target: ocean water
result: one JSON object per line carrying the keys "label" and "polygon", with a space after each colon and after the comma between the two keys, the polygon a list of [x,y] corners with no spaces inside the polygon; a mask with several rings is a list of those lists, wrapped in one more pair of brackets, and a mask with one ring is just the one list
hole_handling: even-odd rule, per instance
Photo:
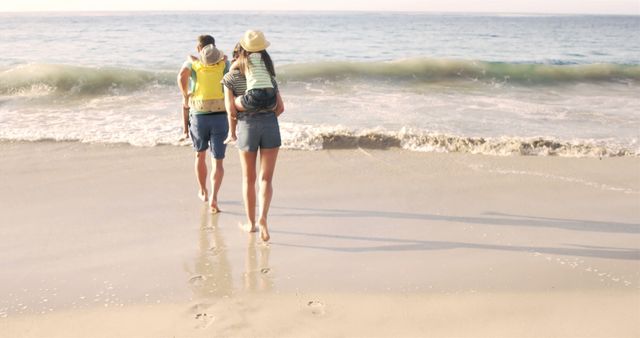
{"label": "ocean water", "polygon": [[272,44],[269,51],[273,58],[286,109],[281,121],[284,148],[307,150],[365,147],[374,148],[400,147],[414,151],[465,152],[498,155],[620,156],[640,156],[640,37],[640,16],[570,16],[392,13],[301,13],[167,12],[163,13],[112,13],[0,14],[0,140],[48,140],[130,144],[141,147],[162,144],[185,145],[178,141],[181,129],[179,93],[175,75],[188,54],[195,54],[196,36],[207,33],[216,37],[217,46],[228,54],[247,28],[262,29]]}

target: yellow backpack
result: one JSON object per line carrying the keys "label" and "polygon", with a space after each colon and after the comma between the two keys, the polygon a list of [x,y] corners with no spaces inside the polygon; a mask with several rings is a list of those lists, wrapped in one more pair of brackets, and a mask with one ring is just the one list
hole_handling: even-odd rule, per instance
{"label": "yellow backpack", "polygon": [[225,111],[224,96],[221,83],[224,73],[225,65],[225,61],[223,60],[215,64],[206,65],[199,61],[192,62],[192,69],[195,74],[195,83],[192,94],[189,99],[189,107],[198,112],[214,112]]}

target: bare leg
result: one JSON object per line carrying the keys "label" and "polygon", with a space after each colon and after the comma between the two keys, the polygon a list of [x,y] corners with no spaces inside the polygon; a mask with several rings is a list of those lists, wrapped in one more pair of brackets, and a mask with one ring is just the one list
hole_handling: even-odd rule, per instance
{"label": "bare leg", "polygon": [[212,171],[211,180],[212,194],[210,197],[210,202],[211,212],[215,213],[220,211],[218,207],[217,200],[219,190],[224,176],[224,172],[223,161],[222,159],[218,159],[212,158]]}
{"label": "bare leg", "polygon": [[241,112],[245,111],[245,109],[242,103],[242,96],[239,96],[235,98],[234,103],[237,111]]}
{"label": "bare leg", "polygon": [[207,150],[199,152],[197,151],[195,161],[195,172],[199,186],[199,190],[198,197],[204,202],[208,201],[207,180],[207,175],[206,156]]}
{"label": "bare leg", "polygon": [[268,230],[267,217],[273,193],[272,181],[279,148],[273,148],[269,149],[260,149],[260,217],[258,223],[263,241],[269,241],[270,237]]}
{"label": "bare leg", "polygon": [[256,192],[255,188],[256,174],[256,168],[257,152],[250,152],[239,150],[243,176],[243,196],[246,214],[248,223],[244,228],[245,231],[253,232],[257,231],[255,220]]}

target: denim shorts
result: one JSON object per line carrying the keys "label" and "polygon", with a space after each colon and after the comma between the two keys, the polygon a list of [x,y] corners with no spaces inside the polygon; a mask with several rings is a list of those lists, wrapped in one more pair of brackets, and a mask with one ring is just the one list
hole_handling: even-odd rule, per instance
{"label": "denim shorts", "polygon": [[268,149],[271,148],[277,148],[281,146],[281,139],[279,126],[277,118],[273,112],[261,113],[246,113],[238,112],[238,116],[237,147],[243,151],[255,152],[260,148]]}
{"label": "denim shorts", "polygon": [[261,89],[252,89],[247,91],[242,97],[241,102],[246,112],[247,111],[255,111],[263,109],[273,109],[276,105],[276,93],[275,89],[271,88],[265,88]]}
{"label": "denim shorts", "polygon": [[228,124],[227,115],[224,113],[211,113],[207,114],[190,114],[189,130],[195,151],[199,152],[207,150],[210,146],[212,154],[215,159],[222,159],[225,157],[226,145],[223,143],[227,136],[229,128]]}

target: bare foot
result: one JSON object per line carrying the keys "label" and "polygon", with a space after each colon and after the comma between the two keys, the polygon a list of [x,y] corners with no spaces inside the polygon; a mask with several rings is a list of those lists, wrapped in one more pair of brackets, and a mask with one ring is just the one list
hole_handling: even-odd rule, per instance
{"label": "bare foot", "polygon": [[239,223],[238,225],[240,229],[246,232],[250,233],[257,232],[257,228],[254,226],[256,225]]}
{"label": "bare foot", "polygon": [[215,199],[212,197],[214,196],[210,197],[210,210],[213,214],[217,213],[221,211],[218,206],[217,201],[217,199]]}
{"label": "bare foot", "polygon": [[266,221],[263,221],[259,222],[259,223],[261,239],[265,242],[267,242],[270,240],[270,236],[268,231],[268,227]]}
{"label": "bare foot", "polygon": [[206,189],[204,190],[200,190],[198,194],[198,197],[201,201],[206,202],[208,201],[208,193]]}

